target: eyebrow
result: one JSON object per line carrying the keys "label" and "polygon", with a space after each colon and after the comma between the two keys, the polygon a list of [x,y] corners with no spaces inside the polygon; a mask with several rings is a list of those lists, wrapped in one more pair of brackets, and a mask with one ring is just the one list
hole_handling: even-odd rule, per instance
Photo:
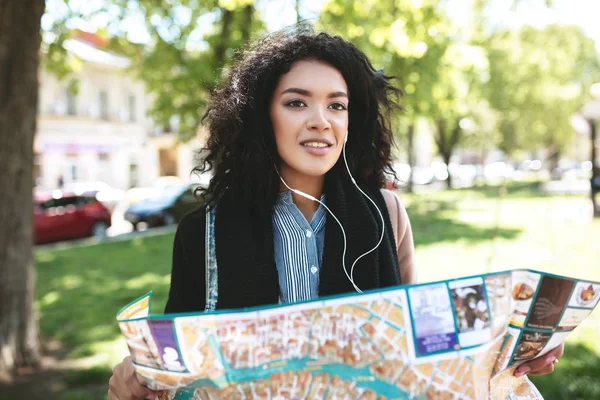
{"label": "eyebrow", "polygon": [[[288,88],[281,93],[281,95],[288,93],[294,93],[307,96],[309,97],[312,96],[312,92],[309,91],[304,89],[298,88]],[[336,91],[338,92],[332,92],[328,94],[328,98],[344,97],[348,98],[348,96],[345,92],[341,91]]]}

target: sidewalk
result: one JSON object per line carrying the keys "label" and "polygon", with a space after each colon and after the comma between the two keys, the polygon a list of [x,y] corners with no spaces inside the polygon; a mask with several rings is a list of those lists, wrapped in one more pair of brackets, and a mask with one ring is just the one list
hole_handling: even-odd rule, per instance
{"label": "sidewalk", "polygon": [[549,181],[541,185],[541,190],[547,193],[552,194],[586,195],[590,193],[590,181],[581,179],[576,180],[572,179],[562,179],[564,180]]}
{"label": "sidewalk", "polygon": [[34,251],[48,251],[63,250],[78,247],[84,247],[93,246],[101,243],[118,242],[141,237],[149,237],[167,234],[175,231],[177,227],[176,225],[172,225],[172,226],[153,228],[143,231],[133,231],[129,233],[119,235],[110,237],[98,238],[90,238],[53,243],[34,246]]}

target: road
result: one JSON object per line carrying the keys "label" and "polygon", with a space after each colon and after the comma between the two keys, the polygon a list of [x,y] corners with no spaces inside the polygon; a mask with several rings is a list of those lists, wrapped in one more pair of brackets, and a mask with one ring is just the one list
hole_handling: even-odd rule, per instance
{"label": "road", "polygon": [[[133,237],[144,236],[149,236],[174,230],[175,226],[160,228],[153,228],[142,231],[133,231],[132,225],[124,219],[124,214],[126,207],[126,203],[121,203],[115,209],[112,214],[112,225],[107,231],[108,240],[126,240]],[[589,193],[589,180],[564,180],[550,181],[541,186],[541,190],[551,194],[560,194],[579,195]],[[77,246],[82,246],[95,244],[106,239],[91,238],[85,239],[38,246],[35,248],[65,248]],[[445,182],[438,181],[428,185],[415,185],[414,188],[415,193],[429,193],[445,190]],[[582,205],[577,211],[578,219],[587,220],[591,219],[590,213],[591,205],[589,208],[587,202],[582,201]],[[457,182],[456,186],[467,187],[471,185],[466,182]]]}
{"label": "road", "polygon": [[[551,194],[585,194],[589,193],[590,188],[588,180],[570,180],[565,179],[556,181],[549,181],[541,186],[541,190]],[[126,203],[121,203],[114,210],[112,216],[112,225],[107,231],[107,237],[115,237],[132,233],[133,229],[132,225],[124,219],[124,214],[126,207]],[[441,191],[446,188],[445,182],[438,181],[428,185],[415,185],[414,188],[415,193],[427,193]],[[454,182],[456,187],[468,187],[472,185],[472,182],[459,181],[457,178]]]}

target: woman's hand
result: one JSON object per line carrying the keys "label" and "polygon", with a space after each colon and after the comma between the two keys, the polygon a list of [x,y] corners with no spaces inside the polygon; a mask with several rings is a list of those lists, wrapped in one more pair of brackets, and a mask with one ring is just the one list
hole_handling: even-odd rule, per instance
{"label": "woman's hand", "polygon": [[149,399],[155,399],[158,393],[149,389],[141,384],[137,377],[132,361],[131,356],[126,356],[124,360],[113,368],[113,374],[109,381],[109,387],[108,396],[109,400],[126,400]]}
{"label": "woman's hand", "polygon": [[520,365],[516,370],[514,376],[519,377],[526,374],[534,376],[550,374],[554,371],[554,367],[558,360],[563,355],[564,349],[564,344],[561,344],[543,356]]}

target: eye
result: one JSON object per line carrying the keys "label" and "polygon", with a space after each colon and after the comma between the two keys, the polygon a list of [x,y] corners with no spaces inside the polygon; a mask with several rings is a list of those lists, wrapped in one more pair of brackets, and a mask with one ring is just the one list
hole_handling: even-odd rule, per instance
{"label": "eye", "polygon": [[333,110],[342,111],[346,110],[346,106],[342,103],[336,102],[337,103],[333,103],[328,107],[335,109]]}
{"label": "eye", "polygon": [[305,107],[306,105],[302,100],[294,99],[295,100],[291,100],[285,103],[285,105],[289,107],[296,108]]}

